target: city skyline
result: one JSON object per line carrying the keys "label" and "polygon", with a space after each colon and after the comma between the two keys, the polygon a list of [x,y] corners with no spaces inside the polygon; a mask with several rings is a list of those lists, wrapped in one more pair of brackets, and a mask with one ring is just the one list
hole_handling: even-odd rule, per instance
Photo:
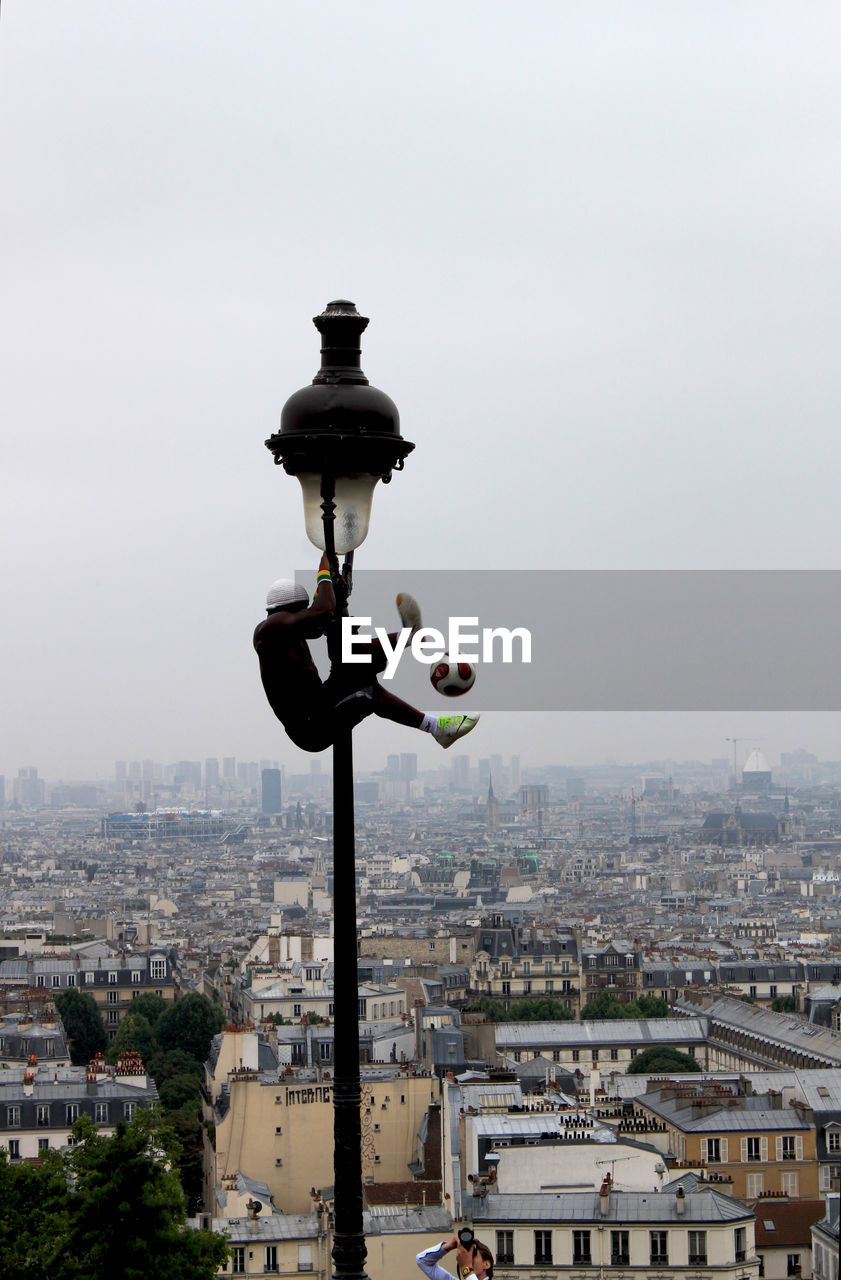
{"label": "city skyline", "polygon": [[[331,0],[322,7],[169,3],[138,11],[97,0],[71,10],[36,2],[5,6],[0,34],[4,243],[12,247],[4,273],[2,414],[6,437],[0,511],[5,548],[2,772],[37,763],[47,775],[97,774],[134,742],[137,755],[191,756],[197,742],[245,757],[297,759],[265,704],[250,641],[272,579],[318,563],[305,534],[299,491],[264,449],[287,397],[315,374],[319,339],[309,320],[333,297],[350,297],[369,319],[362,368],[399,406],[403,435],[417,444],[402,473],[376,493],[369,536],[355,557],[358,587],[368,569],[835,569],[841,522],[836,496],[839,349],[836,127],[841,107],[836,61],[841,15],[835,6],[704,5],[587,8],[538,0],[521,10],[475,1],[417,11],[374,2],[355,14]],[[478,729],[483,753],[509,749],[530,760],[719,754],[719,740],[754,730],[769,756],[802,743],[831,759],[840,719],[765,719],[733,711],[709,720],[486,715]],[[360,768],[407,747],[406,735],[366,723],[355,736]]]}

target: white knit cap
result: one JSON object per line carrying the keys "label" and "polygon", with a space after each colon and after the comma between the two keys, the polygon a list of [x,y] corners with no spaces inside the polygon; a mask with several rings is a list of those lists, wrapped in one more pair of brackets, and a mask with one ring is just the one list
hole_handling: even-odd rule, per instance
{"label": "white knit cap", "polygon": [[309,598],[308,593],[305,588],[291,579],[281,578],[273,582],[267,593],[266,602],[266,608],[270,609],[297,602],[306,602]]}

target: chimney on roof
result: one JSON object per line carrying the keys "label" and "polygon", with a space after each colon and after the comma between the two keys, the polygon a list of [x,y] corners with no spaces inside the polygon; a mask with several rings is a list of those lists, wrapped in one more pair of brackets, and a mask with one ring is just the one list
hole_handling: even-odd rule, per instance
{"label": "chimney on roof", "polygon": [[683,1216],[685,1213],[685,1202],[686,1194],[683,1185],[678,1185],[676,1192],[676,1212],[678,1216]]}
{"label": "chimney on roof", "polygon": [[600,1216],[605,1217],[608,1215],[610,1202],[611,1180],[611,1176],[608,1172],[604,1177],[599,1194],[599,1206]]}

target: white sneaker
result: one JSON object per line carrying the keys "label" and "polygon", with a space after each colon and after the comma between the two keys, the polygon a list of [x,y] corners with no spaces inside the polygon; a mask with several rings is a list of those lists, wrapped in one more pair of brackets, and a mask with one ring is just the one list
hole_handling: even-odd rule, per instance
{"label": "white sneaker", "polygon": [[396,605],[403,626],[411,629],[410,640],[422,627],[422,621],[420,608],[414,597],[407,593],[399,593],[396,598]]}
{"label": "white sneaker", "polygon": [[451,716],[438,716],[436,726],[432,731],[435,738],[444,749],[448,749],[459,739],[464,737],[474,729],[480,718],[479,714],[467,714]]}

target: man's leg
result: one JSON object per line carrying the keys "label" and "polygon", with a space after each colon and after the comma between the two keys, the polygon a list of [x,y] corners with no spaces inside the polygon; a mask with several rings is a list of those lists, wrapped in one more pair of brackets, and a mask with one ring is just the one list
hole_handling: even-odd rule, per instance
{"label": "man's leg", "polygon": [[375,683],[373,687],[373,710],[376,715],[399,724],[429,732],[445,749],[453,745],[455,741],[467,735],[478,724],[479,715],[467,715],[439,716],[422,713]]}

